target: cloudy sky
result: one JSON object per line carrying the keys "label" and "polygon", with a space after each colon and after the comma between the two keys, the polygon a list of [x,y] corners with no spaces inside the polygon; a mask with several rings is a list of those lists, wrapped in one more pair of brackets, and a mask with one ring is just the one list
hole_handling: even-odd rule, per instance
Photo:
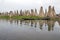
{"label": "cloudy sky", "polygon": [[42,5],[44,8],[45,9],[47,9],[49,5],[51,5],[55,7],[57,13],[60,13],[60,0],[0,0],[0,11],[2,11],[0,12],[13,10],[17,10],[24,9],[22,10],[26,9],[30,9],[28,10],[32,9],[36,9],[35,8],[39,10]]}

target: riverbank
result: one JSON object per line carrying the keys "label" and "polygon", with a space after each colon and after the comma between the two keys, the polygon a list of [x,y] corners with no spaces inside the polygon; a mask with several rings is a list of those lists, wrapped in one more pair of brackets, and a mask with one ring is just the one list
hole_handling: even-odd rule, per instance
{"label": "riverbank", "polygon": [[13,19],[22,20],[60,20],[60,18],[58,17],[53,17],[55,18],[50,17],[52,18],[47,17],[43,17],[35,16],[11,16],[13,17],[5,16],[0,16],[0,19],[11,19],[9,18]]}

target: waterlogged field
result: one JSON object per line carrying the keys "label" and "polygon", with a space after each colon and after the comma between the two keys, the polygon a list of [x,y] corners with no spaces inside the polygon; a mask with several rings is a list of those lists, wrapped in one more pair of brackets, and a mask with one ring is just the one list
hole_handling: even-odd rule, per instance
{"label": "waterlogged field", "polygon": [[56,21],[48,20],[16,20],[8,19],[10,20],[4,19],[0,19],[0,40],[60,40],[60,21]]}

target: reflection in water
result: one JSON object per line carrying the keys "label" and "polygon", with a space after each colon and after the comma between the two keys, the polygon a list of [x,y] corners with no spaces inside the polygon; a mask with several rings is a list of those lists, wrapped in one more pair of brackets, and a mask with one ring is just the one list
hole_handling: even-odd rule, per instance
{"label": "reflection in water", "polygon": [[[35,28],[38,27],[40,28],[40,30],[44,29],[43,24],[46,28],[47,25],[48,27],[47,26],[48,30],[47,28],[48,31],[53,31],[54,30],[54,26],[56,21],[48,20],[15,20],[10,19],[9,22],[12,24],[14,20],[14,24],[15,23],[20,24],[22,27],[23,24],[28,26],[35,27]],[[60,26],[60,21],[57,21],[59,24]],[[38,25],[39,23],[39,27]],[[44,25],[44,24],[45,24],[46,25]]]}
{"label": "reflection in water", "polygon": [[47,21],[48,29],[48,31],[52,31],[51,30],[53,31],[54,25],[54,21]]}
{"label": "reflection in water", "polygon": [[34,21],[32,19],[31,21],[31,27],[33,27],[33,25]]}
{"label": "reflection in water", "polygon": [[16,20],[17,24],[19,23],[19,20]]}
{"label": "reflection in water", "polygon": [[22,24],[22,20],[20,20],[20,24]]}
{"label": "reflection in water", "polygon": [[40,20],[39,23],[41,31],[43,26],[43,25],[45,21],[44,20]]}
{"label": "reflection in water", "polygon": [[11,19],[9,19],[11,25],[13,22],[13,20]]}
{"label": "reflection in water", "polygon": [[37,26],[37,22],[35,22],[35,29]]}
{"label": "reflection in water", "polygon": [[37,39],[41,40],[45,40],[43,39],[47,40],[45,39],[50,40],[48,39],[52,40],[56,40],[60,39],[60,27],[58,23],[60,23],[60,21],[56,21],[48,20],[16,20],[10,19],[8,20],[0,20],[0,40],[28,40],[26,39],[31,40],[39,40]]}
{"label": "reflection in water", "polygon": [[60,24],[60,20],[58,20],[59,26]]}
{"label": "reflection in water", "polygon": [[23,22],[26,24],[23,25],[28,25],[28,27],[30,22],[31,21],[27,20]]}
{"label": "reflection in water", "polygon": [[20,20],[20,21],[21,26],[23,21],[21,20]]}

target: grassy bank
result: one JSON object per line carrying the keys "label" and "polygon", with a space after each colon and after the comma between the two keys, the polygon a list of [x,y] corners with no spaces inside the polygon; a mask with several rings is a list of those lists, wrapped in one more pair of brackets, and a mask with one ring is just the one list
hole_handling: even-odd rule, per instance
{"label": "grassy bank", "polygon": [[13,16],[10,18],[17,19],[42,19],[42,17],[34,16]]}
{"label": "grassy bank", "polygon": [[7,16],[0,16],[0,19],[9,19],[11,17]]}
{"label": "grassy bank", "polygon": [[11,19],[9,18],[13,19],[22,20],[26,19],[27,20],[60,20],[60,18],[52,18],[44,17],[32,16],[11,16],[13,17],[5,16],[0,16],[0,19]]}

